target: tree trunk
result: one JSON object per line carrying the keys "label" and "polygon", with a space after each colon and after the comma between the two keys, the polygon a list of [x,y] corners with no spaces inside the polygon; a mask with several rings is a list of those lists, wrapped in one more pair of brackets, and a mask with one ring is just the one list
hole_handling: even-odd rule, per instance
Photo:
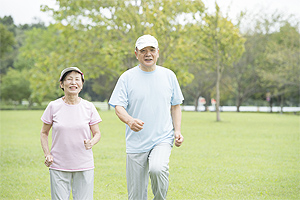
{"label": "tree trunk", "polygon": [[240,98],[237,98],[236,106],[237,108],[237,112],[240,112],[240,108],[242,101]]}
{"label": "tree trunk", "polygon": [[28,100],[29,105],[28,103],[28,110],[31,110],[33,105],[33,102],[30,97]]}
{"label": "tree trunk", "polygon": [[220,102],[220,78],[221,80],[220,65],[219,56],[218,41],[216,37],[215,39],[216,56],[217,64],[216,62],[217,66],[217,73],[216,90],[216,113],[217,121],[221,121],[220,116],[220,108],[219,110]]}
{"label": "tree trunk", "polygon": [[206,93],[205,98],[206,102],[205,106],[205,110],[206,112],[209,111],[209,107],[211,100],[210,93],[208,93],[210,92]]}
{"label": "tree trunk", "polygon": [[199,111],[198,110],[198,97],[195,101],[195,105],[194,103],[195,107],[195,112]]}
{"label": "tree trunk", "polygon": [[284,95],[281,95],[280,98],[280,113],[283,114],[283,105],[284,99]]}
{"label": "tree trunk", "polygon": [[215,45],[214,50],[215,48],[215,53],[217,64],[216,62],[217,72],[216,90],[216,115],[217,121],[221,121],[220,116],[220,108],[219,110],[220,102],[220,84],[221,74],[220,63],[219,52],[218,35],[218,31],[217,29],[218,25],[219,13],[218,8],[216,3],[216,7],[217,11],[216,13],[215,30]]}
{"label": "tree trunk", "polygon": [[197,112],[198,111],[199,99],[201,95],[200,93],[196,98],[195,101],[195,112]]}
{"label": "tree trunk", "polygon": [[271,96],[270,100],[270,104],[269,102],[270,108],[270,113],[274,112],[272,110],[273,99],[272,101],[273,98]]}
{"label": "tree trunk", "polygon": [[236,101],[237,112],[240,112],[241,99],[240,96],[240,88],[238,85],[238,92],[237,96]]}
{"label": "tree trunk", "polygon": [[220,108],[219,110],[220,102],[220,88],[219,90],[220,82],[220,76],[219,65],[218,63],[217,70],[217,76],[216,91],[216,113],[217,121],[221,121],[220,116]]}

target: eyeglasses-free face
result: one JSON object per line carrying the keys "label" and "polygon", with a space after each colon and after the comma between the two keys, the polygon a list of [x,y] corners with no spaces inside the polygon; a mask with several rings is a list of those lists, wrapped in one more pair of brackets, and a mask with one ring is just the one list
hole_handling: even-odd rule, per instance
{"label": "eyeglasses-free face", "polygon": [[66,94],[70,93],[71,94],[78,94],[81,90],[83,86],[82,77],[80,73],[75,71],[71,71],[73,72],[68,73],[65,78],[61,81],[60,86],[63,89],[65,93]]}
{"label": "eyeglasses-free face", "polygon": [[157,49],[154,47],[149,46],[140,50],[136,49],[135,54],[140,63],[141,69],[145,71],[151,71],[155,69],[156,63],[159,57],[159,49]]}

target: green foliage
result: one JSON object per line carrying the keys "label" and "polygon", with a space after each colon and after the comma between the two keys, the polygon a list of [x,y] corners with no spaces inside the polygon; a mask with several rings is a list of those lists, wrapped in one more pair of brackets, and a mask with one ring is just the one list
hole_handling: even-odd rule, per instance
{"label": "green foliage", "polygon": [[0,58],[2,59],[6,53],[12,52],[13,48],[14,43],[15,45],[14,34],[7,29],[6,26],[0,23],[0,45],[1,43],[0,50]]}
{"label": "green foliage", "polygon": [[[238,61],[244,50],[244,44],[245,40],[239,33],[239,29],[228,20],[221,15],[220,11],[218,11],[213,15],[209,14],[205,14],[200,21],[195,24],[186,27],[186,31],[188,32],[190,37],[186,38],[192,45],[188,47],[191,49],[182,53],[188,59],[181,59],[181,61],[188,60],[185,64],[189,66],[189,72],[195,77],[192,82],[184,87],[186,94],[190,95],[194,98],[193,102],[196,107],[198,106],[198,98],[204,95],[209,103],[211,96],[212,95],[217,93],[212,90],[216,88],[216,84],[221,82],[221,76],[223,75],[223,71],[228,71],[232,68],[234,62]],[[226,92],[226,88],[221,89],[225,90]],[[217,76],[218,72],[220,76]]]}
{"label": "green foliage", "polygon": [[[293,26],[279,14],[274,14],[271,19],[264,18],[260,21],[257,21],[256,32],[254,35],[260,41],[255,50],[259,49],[260,55],[256,56],[255,60],[256,64],[256,70],[258,73],[261,80],[261,85],[264,89],[263,93],[270,92],[271,96],[270,106],[273,102],[273,99],[277,98],[280,99],[282,106],[285,98],[290,97],[294,98],[295,100],[299,102],[299,97],[300,67],[299,63],[300,49],[300,43],[299,39],[300,35],[297,26]],[[269,30],[275,30],[272,32]]]}
{"label": "green foliage", "polygon": [[234,62],[238,61],[244,51],[244,45],[245,39],[239,34],[239,29],[232,24],[232,23],[222,16],[219,8],[216,2],[216,11],[214,15],[207,14],[204,19],[204,25],[203,30],[207,36],[204,41],[204,44],[207,49],[209,62],[213,69],[216,73],[216,107],[217,121],[220,121],[220,112],[219,108],[220,104],[220,88],[221,80],[223,73],[226,68],[232,67]]}
{"label": "green foliage", "polygon": [[9,67],[12,67],[14,60],[15,54],[16,54],[14,49],[17,42],[17,40],[15,36],[15,28],[14,24],[10,24],[12,19],[7,17],[2,18],[4,19],[0,18],[0,64],[0,73],[2,77],[5,74]]}
{"label": "green foliage", "polygon": [[[257,69],[257,63],[262,61],[257,60],[261,57],[261,48],[263,45],[261,38],[254,34],[246,33],[244,36],[246,40],[245,45],[245,51],[241,57],[238,61],[234,62],[233,67],[225,75],[226,81],[224,84],[234,97],[238,110],[241,105],[250,98],[254,98],[254,94],[260,93],[262,90],[260,83],[259,72],[255,69]],[[243,20],[247,17],[242,13],[240,20]],[[240,27],[242,23],[238,23]]]}
{"label": "green foliage", "polygon": [[[170,159],[170,182],[167,198],[172,200],[225,199],[265,199],[269,200],[280,199],[299,199],[300,164],[299,155],[299,116],[291,115],[262,114],[256,113],[223,113],[223,122],[216,123],[214,119],[215,113],[183,112],[182,133],[185,139],[184,144],[179,148],[174,147]],[[44,111],[0,111],[0,123],[1,141],[0,150],[1,162],[0,199],[38,199],[43,200],[50,199],[50,184],[48,168],[44,164],[44,157],[40,142],[40,132],[42,124],[40,117]],[[103,120],[99,125],[102,135],[100,142],[93,148],[95,163],[94,200],[117,199],[127,199],[126,178],[125,125],[119,120],[113,111],[99,112]],[[150,184],[148,190],[148,200],[153,199]]]}
{"label": "green foliage", "polygon": [[0,18],[0,23],[7,27],[8,31],[12,32],[15,36],[16,34],[16,24],[15,26],[14,21],[12,17],[10,16],[5,16],[2,18]]}
{"label": "green foliage", "polygon": [[[99,55],[93,59],[89,59],[91,70],[97,67],[98,71],[93,70],[93,74],[98,75],[102,73],[108,76],[114,76],[119,75],[126,70],[138,64],[134,54],[135,42],[138,37],[144,34],[151,34],[159,39],[160,57],[158,63],[179,72],[179,82],[186,83],[190,82],[193,76],[187,72],[188,66],[177,63],[177,61],[183,58],[179,52],[189,49],[189,45],[184,43],[183,36],[186,35],[184,27],[178,20],[179,15],[190,14],[193,16],[204,11],[204,4],[200,1],[188,1],[178,0],[174,1],[164,0],[150,0],[148,1],[135,2],[123,1],[86,1],[82,2],[74,1],[59,1],[60,6],[60,10],[55,10],[45,7],[45,10],[50,10],[54,12],[54,18],[59,21],[62,20],[76,29],[85,30],[92,36],[82,40],[83,43],[87,44],[87,48],[101,53],[90,52],[90,55]],[[85,53],[85,57],[90,56]],[[78,55],[82,61],[82,56]],[[91,39],[94,42],[90,43]],[[97,51],[94,47],[97,46]],[[95,45],[99,42],[99,45]]]}
{"label": "green foliage", "polygon": [[[266,81],[272,82],[275,85],[283,87],[297,86],[299,84],[300,68],[299,62],[300,50],[300,35],[295,28],[290,25],[287,21],[286,24],[280,28],[279,32],[277,32],[270,34],[269,39],[270,39],[267,45],[266,49],[268,53],[266,60],[268,64],[267,67],[262,70],[264,78],[266,78]],[[271,68],[274,73],[268,73]],[[294,92],[296,92],[298,87],[294,88]]]}
{"label": "green foliage", "polygon": [[[25,32],[34,28],[34,27],[42,29],[46,29],[45,25],[44,24],[40,22],[36,24],[26,24],[17,26],[15,25],[12,17],[10,16],[5,16],[2,18],[0,18],[0,26],[1,34],[0,32],[1,39],[0,44],[1,42],[1,56],[0,60],[1,64],[0,68],[1,72],[1,75],[5,75],[8,69],[8,68],[12,68],[20,70],[20,71],[28,66],[28,63],[24,62],[23,63],[24,59],[21,58],[22,62],[17,64],[19,57],[19,48],[22,46],[26,36],[25,36],[24,32]],[[3,27],[6,31],[10,31],[8,32],[3,32]],[[24,65],[26,66],[21,66],[20,64]]]}
{"label": "green foliage", "polygon": [[25,73],[13,69],[9,69],[6,76],[3,77],[1,85],[1,98],[4,100],[10,100],[20,102],[25,99],[29,101],[30,93],[31,95],[30,84],[28,78]]}
{"label": "green foliage", "polygon": [[[62,22],[54,25],[50,25],[47,30],[34,29],[28,33],[28,38],[22,50],[24,57],[29,60],[34,59],[35,66],[30,71],[34,75],[31,80],[33,91],[32,98],[36,101],[41,102],[49,93],[53,96],[58,96],[56,78],[62,69],[69,66],[77,66],[85,72],[86,79],[95,79],[93,88],[97,94],[104,94],[108,98],[116,80],[121,73],[137,64],[134,54],[134,45],[136,38],[148,30],[148,34],[155,28],[148,28],[149,24],[157,24],[155,16],[161,7],[154,6],[152,9],[140,12],[144,5],[136,5],[131,3],[120,1],[103,1],[95,3],[95,1],[86,1],[82,2],[74,1],[59,1],[60,7],[58,11],[53,10],[55,19]],[[171,10],[169,1],[162,1],[160,6],[165,6],[164,11],[166,10],[170,13],[160,13],[165,15],[170,14]],[[103,86],[95,86],[99,77],[105,76],[107,81]],[[112,17],[107,17],[104,12],[97,11],[100,6],[100,11],[106,10]],[[173,19],[178,13],[174,12]],[[170,24],[166,18],[164,22]],[[163,33],[158,33],[158,35],[166,35]],[[46,6],[44,10],[50,10]],[[106,91],[109,87],[110,91]]]}
{"label": "green foliage", "polygon": [[27,62],[34,62],[34,65],[32,65],[28,68],[30,75],[31,73],[30,79],[31,87],[33,91],[31,98],[36,102],[40,103],[46,99],[53,99],[62,94],[59,85],[59,80],[60,72],[65,68],[69,66],[76,66],[76,65],[71,58],[66,56],[67,52],[69,54],[75,50],[72,45],[64,45],[70,43],[71,39],[64,35],[64,31],[60,31],[61,24],[55,25],[50,25],[47,30],[35,28],[27,32],[27,36],[25,44],[21,49],[23,59],[27,60]]}
{"label": "green foliage", "polygon": [[232,22],[221,16],[221,13],[217,13],[214,15],[206,15],[205,20],[205,24],[203,30],[205,33],[206,37],[204,41],[205,46],[207,47],[207,51],[211,53],[208,54],[209,61],[212,61],[213,66],[212,69],[216,70],[218,64],[216,60],[218,56],[220,61],[219,63],[220,67],[220,71],[223,72],[225,67],[232,67],[232,64],[240,58],[244,51],[244,44],[246,40],[239,32],[238,27],[234,26]]}
{"label": "green foliage", "polygon": [[15,26],[11,17],[0,18],[0,22],[5,25],[7,29],[15,34],[15,40],[14,51],[7,53],[1,61],[1,76],[5,75],[8,68],[12,68],[29,74],[32,101],[39,103],[45,100],[54,99],[63,94],[58,86],[58,78],[63,67],[76,66],[82,69],[89,83],[84,86],[93,100],[103,100],[108,99],[120,74],[138,64],[134,54],[134,47],[136,39],[143,34],[152,34],[158,39],[160,52],[158,64],[171,69],[175,72],[183,89],[183,93],[189,102],[196,103],[199,96],[205,96],[207,100],[218,97],[220,102],[236,101],[238,105],[242,105],[248,98],[261,100],[265,98],[265,92],[270,91],[273,98],[279,99],[283,103],[292,102],[291,105],[299,105],[299,79],[300,75],[299,62],[299,31],[297,27],[297,19],[290,23],[291,19],[285,20],[279,15],[266,16],[262,13],[253,17],[244,13],[240,16],[252,21],[257,25],[252,29],[247,29],[242,36],[238,27],[246,26],[240,20],[235,26],[231,20],[224,16],[216,3],[216,13],[209,14],[202,1],[168,0],[123,1],[99,0],[93,1],[57,0],[58,8],[54,9],[44,6],[42,10],[52,12],[56,23],[46,27],[41,23],[36,24]]}

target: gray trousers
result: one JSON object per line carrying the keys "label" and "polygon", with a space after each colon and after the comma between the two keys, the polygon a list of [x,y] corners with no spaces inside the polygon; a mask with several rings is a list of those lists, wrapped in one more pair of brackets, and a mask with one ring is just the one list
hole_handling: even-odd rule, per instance
{"label": "gray trousers", "polygon": [[127,180],[128,200],[147,200],[147,191],[149,176],[150,175],[152,191],[154,195],[154,200],[164,200],[166,199],[169,182],[169,158],[171,153],[172,147],[169,143],[163,143],[156,145],[153,149],[148,152],[135,154],[127,154],[126,170]]}
{"label": "gray trousers", "polygon": [[70,193],[72,187],[72,191],[73,199],[76,200],[93,200],[94,175],[94,170],[80,171],[74,172],[70,172],[54,170],[51,169],[49,170],[50,174],[51,192],[51,196],[52,200],[68,200],[70,197]]}

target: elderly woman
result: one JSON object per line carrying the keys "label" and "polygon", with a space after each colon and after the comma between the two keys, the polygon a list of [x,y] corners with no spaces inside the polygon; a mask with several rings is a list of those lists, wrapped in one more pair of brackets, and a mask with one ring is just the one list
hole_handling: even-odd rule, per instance
{"label": "elderly woman", "polygon": [[[83,86],[84,80],[84,74],[76,67],[70,67],[63,70],[60,77],[60,88],[65,92],[63,97],[49,103],[41,118],[43,122],[41,133],[41,143],[45,157],[45,164],[49,169],[50,173],[51,193],[52,199],[69,199],[71,187],[73,198],[80,200],[93,199],[94,169],[94,162],[92,148],[95,144],[99,142],[101,135],[98,124],[102,121],[95,107],[92,103],[80,98],[79,94]],[[48,140],[48,136],[52,126],[52,140],[51,151],[49,151]],[[91,132],[94,137],[91,139]]]}

